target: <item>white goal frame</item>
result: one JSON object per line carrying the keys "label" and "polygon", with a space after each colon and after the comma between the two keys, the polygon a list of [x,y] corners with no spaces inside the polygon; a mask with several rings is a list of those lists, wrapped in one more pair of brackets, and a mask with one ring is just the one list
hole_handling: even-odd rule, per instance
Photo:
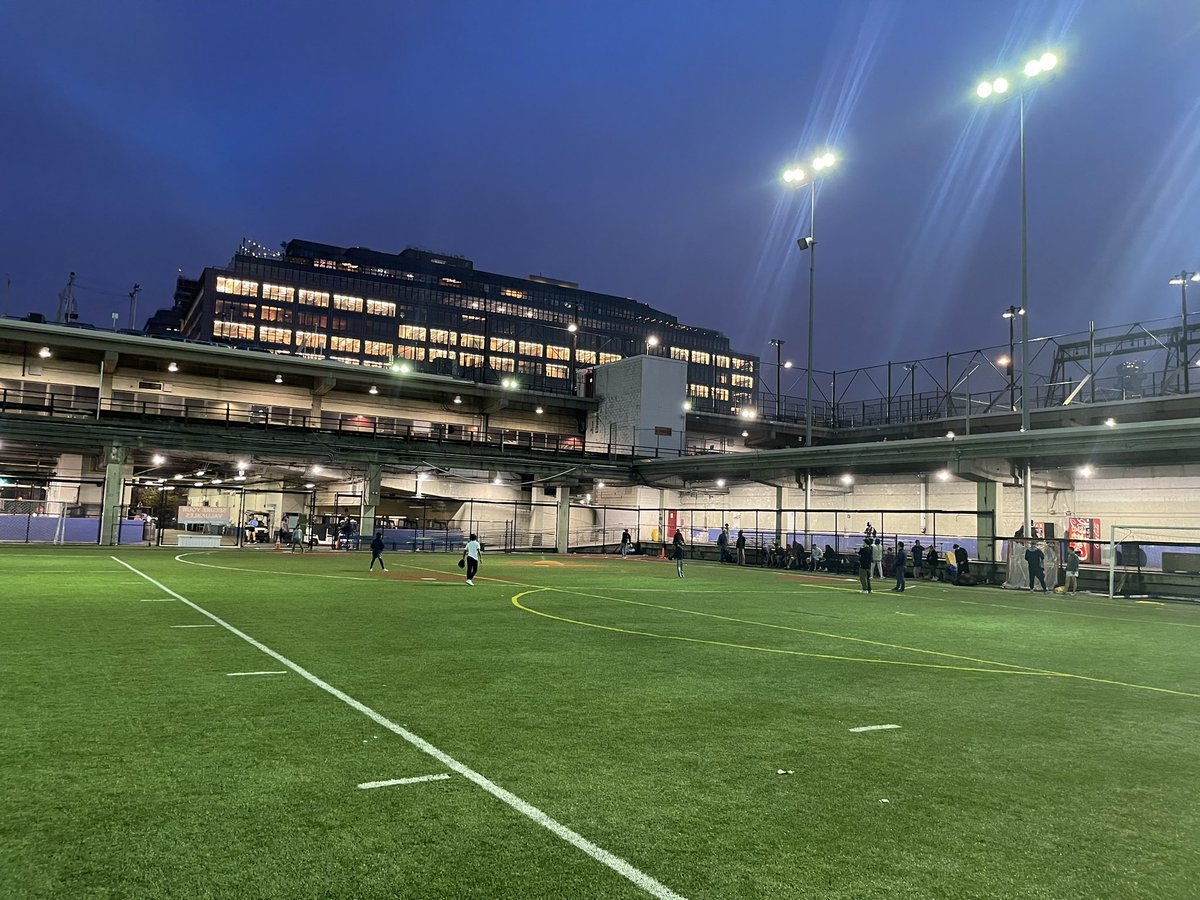
{"label": "white goal frame", "polygon": [[[1162,532],[1188,532],[1200,536],[1200,526],[1168,526],[1141,523],[1137,524],[1116,524],[1110,525],[1109,555],[1109,573],[1108,596],[1111,600],[1115,595],[1115,587],[1117,531],[1122,530],[1135,532],[1139,529]],[[1141,543],[1144,541],[1135,541]]]}

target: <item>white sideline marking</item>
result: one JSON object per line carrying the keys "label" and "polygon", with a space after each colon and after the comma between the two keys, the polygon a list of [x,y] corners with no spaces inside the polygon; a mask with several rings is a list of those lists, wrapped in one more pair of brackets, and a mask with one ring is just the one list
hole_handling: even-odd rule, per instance
{"label": "white sideline marking", "polygon": [[391,786],[411,784],[444,780],[448,780],[451,776],[445,773],[438,774],[362,783],[357,786],[360,789],[368,789]]}
{"label": "white sideline marking", "polygon": [[210,624],[206,625],[200,624],[195,625],[179,625],[169,626],[172,628],[214,628],[217,626]]}
{"label": "white sideline marking", "polygon": [[351,696],[331,685],[245,633],[113,555],[113,560],[158,587],[293,671],[314,685],[340,700],[422,751],[573,846],[619,874],[659,900],[687,900],[663,884],[619,857],[593,843],[531,804],[523,800],[444,752],[414,733],[393,722]]}
{"label": "white sideline marking", "polygon": [[175,602],[175,598],[168,597],[166,598],[144,598],[139,602]]}
{"label": "white sideline marking", "polygon": [[891,729],[899,729],[901,726],[893,724],[884,724],[882,725],[865,726],[848,729],[851,732],[866,732]]}
{"label": "white sideline marking", "polygon": [[253,672],[241,672],[227,673],[227,677],[238,676],[251,676],[266,675],[287,674],[287,671],[255,671]]}

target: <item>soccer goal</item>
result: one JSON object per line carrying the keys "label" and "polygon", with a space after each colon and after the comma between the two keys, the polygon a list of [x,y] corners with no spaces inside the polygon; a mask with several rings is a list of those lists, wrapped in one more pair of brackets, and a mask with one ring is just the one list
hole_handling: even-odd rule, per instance
{"label": "soccer goal", "polygon": [[1200,600],[1200,527],[1127,524],[1111,526],[1108,551],[1109,573],[1109,597],[1134,597]]}

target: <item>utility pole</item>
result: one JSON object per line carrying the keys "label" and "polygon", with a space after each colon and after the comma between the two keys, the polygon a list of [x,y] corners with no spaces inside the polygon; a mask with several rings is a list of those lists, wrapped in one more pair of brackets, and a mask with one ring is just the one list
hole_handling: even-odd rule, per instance
{"label": "utility pole", "polygon": [[140,283],[135,283],[129,295],[130,300],[130,304],[128,322],[128,326],[131,330],[136,329],[135,319],[136,315],[136,298],[141,289]]}

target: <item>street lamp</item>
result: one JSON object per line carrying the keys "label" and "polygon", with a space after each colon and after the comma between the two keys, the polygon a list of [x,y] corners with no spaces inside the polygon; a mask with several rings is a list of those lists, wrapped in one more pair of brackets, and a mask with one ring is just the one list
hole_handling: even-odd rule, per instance
{"label": "street lamp", "polygon": [[1181,332],[1180,351],[1183,373],[1183,389],[1185,394],[1190,391],[1190,378],[1189,374],[1190,356],[1188,341],[1187,288],[1187,281],[1200,282],[1200,273],[1181,270],[1179,274],[1170,280],[1168,284],[1181,286],[1182,331]]}
{"label": "street lamp", "polygon": [[791,368],[792,364],[791,361],[781,362],[781,347],[786,342],[782,339],[771,339],[768,343],[776,348],[776,364],[775,415],[776,419],[779,419],[781,415],[781,373],[784,368]]}
{"label": "street lamp", "polygon": [[1006,361],[1006,366],[1010,397],[1010,411],[1016,411],[1015,396],[1015,389],[1013,376],[1014,372],[1014,320],[1025,315],[1025,311],[1019,307],[1010,305],[1001,315],[1009,322],[1009,351]]}
{"label": "street lamp", "polygon": [[801,186],[807,181],[810,186],[810,234],[806,237],[802,237],[797,240],[797,245],[802,252],[806,250],[810,253],[807,352],[807,364],[805,416],[805,447],[812,447],[813,413],[813,359],[815,280],[815,207],[817,182],[821,176],[817,174],[831,168],[837,161],[835,156],[830,152],[825,152],[812,161],[813,176],[809,176],[804,169],[796,167],[786,170],[783,174],[784,181],[797,187]]}
{"label": "street lamp", "polygon": [[[1034,79],[1055,69],[1059,59],[1052,53],[1047,52],[1027,62],[1022,70],[1026,80],[1020,82],[1017,87],[1019,102],[1020,225],[1021,263],[1021,296],[1020,313],[1022,317],[1022,366],[1020,380],[1022,396],[1022,431],[1030,430],[1030,400],[1028,390],[1028,285],[1027,172],[1025,142],[1025,96]],[[980,99],[996,98],[1001,99],[1008,94],[1011,84],[1007,77],[1001,76],[978,83],[976,93]],[[1027,525],[1029,510],[1026,510]]]}

